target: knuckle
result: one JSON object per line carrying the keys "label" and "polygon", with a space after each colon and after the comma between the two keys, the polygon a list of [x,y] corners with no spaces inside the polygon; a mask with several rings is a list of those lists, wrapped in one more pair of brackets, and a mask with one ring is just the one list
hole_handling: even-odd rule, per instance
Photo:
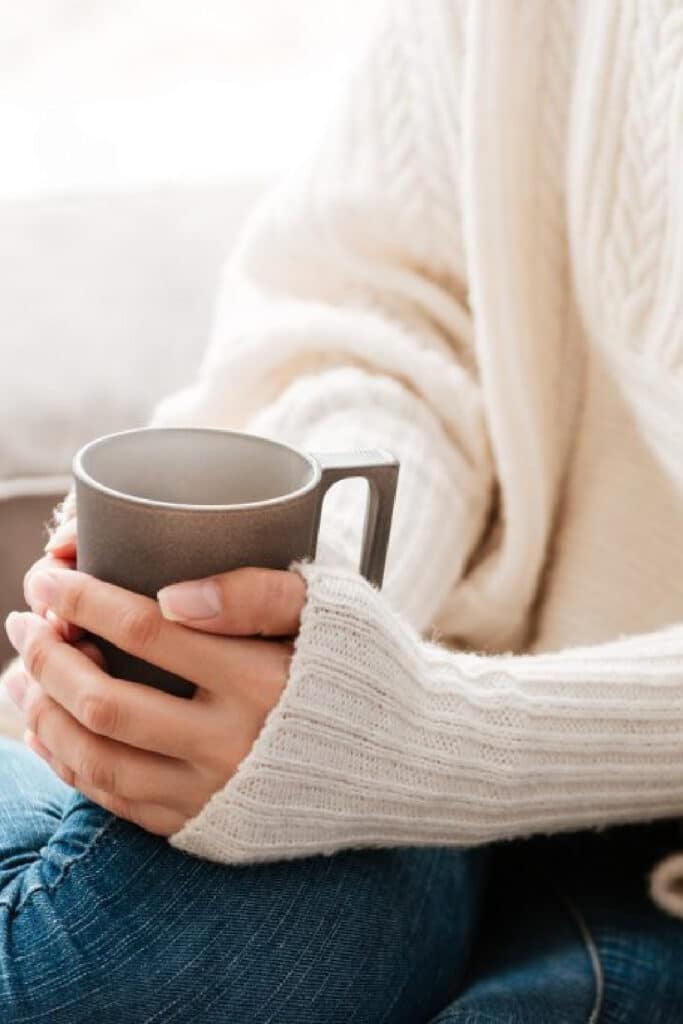
{"label": "knuckle", "polygon": [[144,828],[139,809],[133,801],[116,793],[100,791],[92,794],[94,800],[116,817],[129,821]]}
{"label": "knuckle", "polygon": [[78,720],[90,731],[98,734],[111,735],[115,733],[118,722],[118,710],[115,700],[103,694],[88,692],[82,697],[79,707]]}
{"label": "knuckle", "polygon": [[108,792],[115,792],[115,774],[110,766],[93,750],[86,748],[79,760],[76,774],[90,786],[96,789]]}
{"label": "knuckle", "polygon": [[26,604],[34,610],[42,605],[42,602],[38,602],[33,599],[29,591],[29,582],[34,573],[56,568],[70,568],[69,562],[63,559],[58,558],[53,555],[46,555],[35,562],[30,566],[23,577],[22,586],[22,591],[24,598]]}
{"label": "knuckle", "polygon": [[67,585],[63,585],[61,589],[59,614],[64,619],[69,622],[77,623],[81,621],[85,611],[85,603],[86,597],[83,584],[75,577],[73,581],[69,581]]}
{"label": "knuckle", "polygon": [[135,822],[133,806],[127,799],[120,797],[113,797],[109,802],[109,809],[116,817]]}
{"label": "knuckle", "polygon": [[141,816],[141,827],[152,834],[162,837],[168,837],[179,830],[185,822],[186,819],[180,815],[165,815],[161,818],[156,819],[148,815],[143,812]]}
{"label": "knuckle", "polygon": [[132,801],[126,801],[124,808],[124,813],[122,816],[140,828],[150,832],[155,833],[152,820],[145,808]]}
{"label": "knuckle", "polygon": [[160,621],[159,616],[155,609],[137,608],[123,613],[121,621],[122,645],[128,646],[132,652],[143,652],[152,648],[158,639],[160,630]]}
{"label": "knuckle", "polygon": [[64,783],[73,788],[75,785],[75,772],[62,761],[53,760],[53,769],[55,772]]}
{"label": "knuckle", "polygon": [[43,638],[41,630],[29,638],[24,648],[23,655],[24,662],[29,673],[35,680],[40,681],[44,675],[49,655],[49,647]]}
{"label": "knuckle", "polygon": [[222,788],[235,772],[237,766],[244,756],[243,747],[245,743],[245,736],[241,734],[239,739],[235,738],[227,744],[223,743],[222,747],[209,754],[205,752],[201,766],[197,765],[200,773],[195,795],[199,797],[203,794],[205,800],[209,795]]}
{"label": "knuckle", "polygon": [[274,683],[284,686],[289,678],[293,656],[294,646],[292,642],[279,643],[275,655],[275,674]]}
{"label": "knuckle", "polygon": [[221,743],[218,732],[212,725],[205,729],[188,729],[183,739],[182,757],[186,764],[193,766],[210,766],[214,760],[220,760]]}
{"label": "knuckle", "polygon": [[29,729],[38,737],[45,736],[45,720],[48,713],[54,705],[51,699],[43,695],[31,701],[26,709],[26,723]]}
{"label": "knuckle", "polygon": [[262,577],[262,591],[261,606],[262,632],[267,633],[274,617],[281,608],[285,598],[285,582],[282,575],[278,572],[265,572]]}

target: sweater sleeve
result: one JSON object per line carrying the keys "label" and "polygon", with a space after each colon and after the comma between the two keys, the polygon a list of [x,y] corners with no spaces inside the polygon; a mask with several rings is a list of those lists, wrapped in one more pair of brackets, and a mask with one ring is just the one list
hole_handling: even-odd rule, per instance
{"label": "sweater sleeve", "polygon": [[[149,426],[198,425],[243,429],[289,442],[310,451],[385,448],[399,457],[401,468],[384,588],[389,601],[420,631],[431,626],[446,595],[459,581],[488,520],[493,490],[493,465],[487,438],[466,293],[459,206],[459,84],[461,39],[459,20],[448,0],[401,0],[389,6],[352,70],[321,139],[301,167],[268,195],[250,218],[224,273],[211,337],[194,382],[166,398],[152,411]],[[318,553],[320,563],[351,568],[358,563],[365,493],[362,481],[339,483],[326,498]]]}
{"label": "sweater sleeve", "polygon": [[[537,655],[484,655],[454,651],[423,641],[379,593],[355,573],[306,564],[298,565],[309,589],[287,687],[236,774],[171,841],[174,846],[207,859],[236,863],[328,853],[355,846],[434,845],[470,846],[517,836],[681,815],[683,804],[683,626],[600,645]],[[660,889],[680,887],[681,859],[668,865],[669,875],[656,879]]]}

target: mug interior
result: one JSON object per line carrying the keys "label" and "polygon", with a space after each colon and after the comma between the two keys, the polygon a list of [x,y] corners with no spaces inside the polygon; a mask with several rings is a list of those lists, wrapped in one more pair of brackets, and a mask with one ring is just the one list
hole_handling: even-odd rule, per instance
{"label": "mug interior", "polygon": [[170,427],[166,428],[141,428],[99,438],[84,447],[74,458],[74,471],[87,478],[90,483],[123,496],[164,504],[199,506],[245,505],[282,498],[313,485],[316,475],[314,463],[292,448],[263,438],[219,429]]}

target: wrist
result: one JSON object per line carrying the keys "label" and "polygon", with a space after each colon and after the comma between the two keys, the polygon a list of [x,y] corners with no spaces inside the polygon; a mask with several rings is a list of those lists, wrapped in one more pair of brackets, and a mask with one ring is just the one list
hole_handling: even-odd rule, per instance
{"label": "wrist", "polygon": [[417,728],[419,639],[412,629],[386,609],[381,594],[356,573],[305,562],[291,566],[306,580],[307,594],[286,687],[276,707],[270,713],[254,745],[224,789],[214,795],[199,814],[171,839],[172,845],[197,856],[231,863],[250,862],[333,852],[348,846],[389,845],[406,824],[404,781],[399,778],[402,748],[418,748]]}

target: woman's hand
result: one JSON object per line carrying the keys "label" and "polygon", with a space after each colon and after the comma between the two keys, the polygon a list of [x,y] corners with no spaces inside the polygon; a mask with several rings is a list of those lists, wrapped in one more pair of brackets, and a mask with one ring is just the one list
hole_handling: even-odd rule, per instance
{"label": "woman's hand", "polygon": [[[26,600],[30,604],[26,593],[28,577],[36,570],[62,567],[74,569],[76,567],[77,521],[75,515],[75,503],[70,492],[65,500],[62,511],[63,519],[51,534],[44,549],[45,555],[36,561],[28,570],[24,578],[24,593]],[[82,630],[60,618],[38,602],[32,610],[46,617],[65,638],[71,642],[77,642],[82,636]]]}
{"label": "woman's hand", "polygon": [[305,599],[305,583],[297,572],[245,568],[204,580],[178,584],[160,591],[158,602],[55,564],[35,566],[26,576],[26,597],[32,609],[49,610],[57,619],[104,637],[120,648],[195,682],[198,688],[192,700],[182,699],[144,685],[111,677],[104,669],[100,653],[68,643],[56,625],[34,612],[12,612],[5,623],[8,635],[24,665],[6,684],[27,718],[29,744],[63,780],[115,814],[160,835],[171,835],[200,810],[212,794],[228,781],[250,749],[287,682],[294,638]]}
{"label": "woman's hand", "polygon": [[[77,526],[75,518],[75,495],[72,490],[52,514],[60,523],[50,534],[50,538],[45,546],[45,554],[30,567],[24,578],[24,591],[28,577],[34,570],[42,568],[76,568],[76,538]],[[63,636],[67,640],[75,644],[89,657],[93,658],[98,664],[102,663],[101,652],[92,644],[81,640],[82,630],[67,623],[43,607],[34,607],[34,611],[45,616]],[[21,658],[14,658],[0,674],[0,690],[10,693],[22,684],[23,672]],[[0,710],[0,732],[20,738],[19,720],[15,721],[14,717],[7,719]]]}

